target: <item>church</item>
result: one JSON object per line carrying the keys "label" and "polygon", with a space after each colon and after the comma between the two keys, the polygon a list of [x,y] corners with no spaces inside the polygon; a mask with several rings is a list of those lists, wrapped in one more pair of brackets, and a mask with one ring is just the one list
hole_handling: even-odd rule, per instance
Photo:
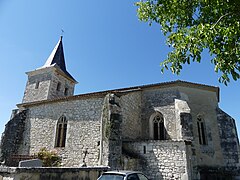
{"label": "church", "polygon": [[239,163],[240,157],[239,144],[235,120],[218,106],[220,93],[220,89],[214,86],[183,81],[180,80],[104,91],[84,94],[74,95],[74,89],[77,82],[66,68],[62,38],[61,36],[54,49],[43,66],[26,73],[28,78],[22,103],[17,104],[18,109],[12,111],[11,117],[5,127],[1,143],[1,158],[7,166],[12,166],[13,161],[12,157],[18,155],[32,156],[42,148],[57,151],[61,158],[63,167],[78,167],[85,166],[89,167],[102,166],[108,166],[112,169],[122,169],[142,171],[152,179],[156,180],[163,179],[169,180],[186,179],[232,179],[239,176]]}

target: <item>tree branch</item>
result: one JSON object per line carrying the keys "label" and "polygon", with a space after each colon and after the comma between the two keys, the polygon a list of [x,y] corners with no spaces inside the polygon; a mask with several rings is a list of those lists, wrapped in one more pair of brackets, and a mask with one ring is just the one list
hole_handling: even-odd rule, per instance
{"label": "tree branch", "polygon": [[226,14],[221,16],[217,21],[212,27],[211,29],[213,29],[221,20],[221,19],[230,14],[232,13],[228,13]]}

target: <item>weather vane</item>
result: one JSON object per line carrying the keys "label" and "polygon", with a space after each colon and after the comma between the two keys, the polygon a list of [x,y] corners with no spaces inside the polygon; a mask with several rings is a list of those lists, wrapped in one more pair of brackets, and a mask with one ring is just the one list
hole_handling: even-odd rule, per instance
{"label": "weather vane", "polygon": [[61,28],[61,36],[63,36],[64,32],[63,28],[62,30]]}

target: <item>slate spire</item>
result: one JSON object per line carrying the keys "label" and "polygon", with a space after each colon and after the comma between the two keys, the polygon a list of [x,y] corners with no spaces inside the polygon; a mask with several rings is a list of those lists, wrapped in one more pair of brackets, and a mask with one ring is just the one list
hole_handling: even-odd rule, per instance
{"label": "slate spire", "polygon": [[66,68],[64,54],[62,40],[63,37],[61,35],[60,38],[58,42],[48,58],[46,62],[42,68],[44,68],[48,67],[53,66],[60,69],[62,71],[69,77],[73,80],[76,81],[68,72]]}

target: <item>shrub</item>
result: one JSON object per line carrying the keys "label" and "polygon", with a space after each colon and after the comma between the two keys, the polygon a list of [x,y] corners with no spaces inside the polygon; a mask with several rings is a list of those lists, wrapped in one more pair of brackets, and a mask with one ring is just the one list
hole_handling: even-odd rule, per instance
{"label": "shrub", "polygon": [[44,168],[45,167],[59,167],[61,163],[61,158],[57,153],[56,151],[50,151],[46,149],[48,148],[43,147],[45,148],[41,148],[39,152],[37,154],[38,159],[42,160]]}

